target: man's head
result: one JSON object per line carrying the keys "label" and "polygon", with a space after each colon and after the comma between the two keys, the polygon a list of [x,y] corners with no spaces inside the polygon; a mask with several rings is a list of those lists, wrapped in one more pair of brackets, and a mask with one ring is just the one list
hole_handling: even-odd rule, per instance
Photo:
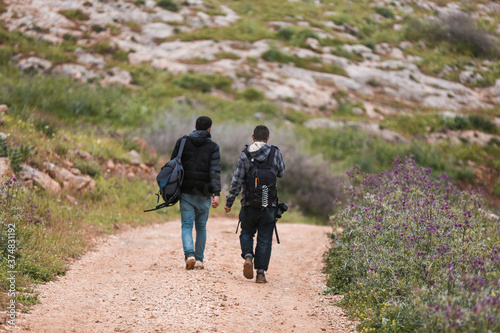
{"label": "man's head", "polygon": [[266,144],[268,140],[270,135],[270,131],[269,130],[266,126],[262,125],[257,125],[259,126],[255,127],[252,137],[254,141],[266,142]]}
{"label": "man's head", "polygon": [[197,118],[195,128],[197,130],[208,130],[211,128],[212,124],[212,119],[206,116],[199,116],[201,117]]}

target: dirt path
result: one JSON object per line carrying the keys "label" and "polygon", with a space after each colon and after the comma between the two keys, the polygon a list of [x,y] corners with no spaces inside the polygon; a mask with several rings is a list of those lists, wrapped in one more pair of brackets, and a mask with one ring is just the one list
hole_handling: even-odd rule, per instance
{"label": "dirt path", "polygon": [[92,252],[73,264],[69,272],[57,281],[39,287],[41,304],[35,305],[30,313],[20,316],[15,331],[48,332],[227,332],[349,332],[354,326],[342,314],[342,310],[334,305],[336,297],[320,295],[325,285],[325,275],[320,272],[323,266],[323,255],[328,245],[326,234],[331,228],[327,227],[298,224],[279,224],[281,245],[274,243],[267,284],[258,284],[243,277],[238,237],[235,233],[236,220],[223,218],[211,218],[208,223],[208,237],[205,258],[205,270],[186,271],[183,259],[180,220],[129,230],[108,238]]}

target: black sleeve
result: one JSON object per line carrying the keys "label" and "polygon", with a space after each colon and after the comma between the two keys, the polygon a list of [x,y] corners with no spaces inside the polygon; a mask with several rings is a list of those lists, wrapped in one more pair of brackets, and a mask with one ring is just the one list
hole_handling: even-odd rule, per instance
{"label": "black sleeve", "polygon": [[211,156],[209,174],[210,172],[210,186],[212,193],[216,196],[220,196],[221,186],[220,174],[221,172],[220,151],[219,147],[216,143],[215,146]]}

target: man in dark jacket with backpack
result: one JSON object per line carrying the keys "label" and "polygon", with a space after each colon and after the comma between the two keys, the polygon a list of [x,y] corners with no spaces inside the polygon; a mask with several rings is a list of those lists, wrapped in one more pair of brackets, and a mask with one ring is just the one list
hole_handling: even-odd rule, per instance
{"label": "man in dark jacket with backpack", "polygon": [[[220,175],[221,168],[219,146],[211,140],[211,132],[212,121],[209,117],[201,116],[196,121],[195,131],[191,132],[187,138],[181,159],[185,174],[181,189],[180,205],[182,228],[182,238],[186,264],[186,269],[204,269],[203,263],[206,240],[206,225],[208,218],[210,205],[214,208],[218,207],[221,187]],[[182,137],[177,142],[172,154],[172,159],[177,156]],[[194,223],[196,231],[196,240],[194,245],[192,231]]]}
{"label": "man in dark jacket with backpack", "polygon": [[[254,143],[246,148],[240,155],[233,176],[225,208],[226,214],[230,211],[236,197],[242,189],[241,208],[239,216],[241,224],[240,244],[244,261],[243,274],[248,279],[252,279],[254,275],[253,268],[257,270],[256,283],[266,283],[265,272],[268,268],[271,254],[276,208],[278,203],[277,192],[277,177],[284,177],[285,167],[282,154],[277,147],[267,145],[270,133],[266,126],[260,125],[255,128],[252,136]],[[257,243],[254,252],[253,241],[257,231]]]}

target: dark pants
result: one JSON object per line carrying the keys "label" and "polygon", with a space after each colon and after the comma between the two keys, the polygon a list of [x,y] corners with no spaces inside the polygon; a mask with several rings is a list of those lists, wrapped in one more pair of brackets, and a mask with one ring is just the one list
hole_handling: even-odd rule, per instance
{"label": "dark pants", "polygon": [[[263,210],[245,206],[241,208],[239,216],[241,223],[240,243],[242,252],[242,256],[244,259],[246,254],[252,254],[254,258],[254,265],[255,269],[262,269],[267,271],[269,264],[271,255],[273,235],[275,224],[275,207],[268,210]],[[257,231],[257,243],[254,251],[253,247],[254,237]]]}

